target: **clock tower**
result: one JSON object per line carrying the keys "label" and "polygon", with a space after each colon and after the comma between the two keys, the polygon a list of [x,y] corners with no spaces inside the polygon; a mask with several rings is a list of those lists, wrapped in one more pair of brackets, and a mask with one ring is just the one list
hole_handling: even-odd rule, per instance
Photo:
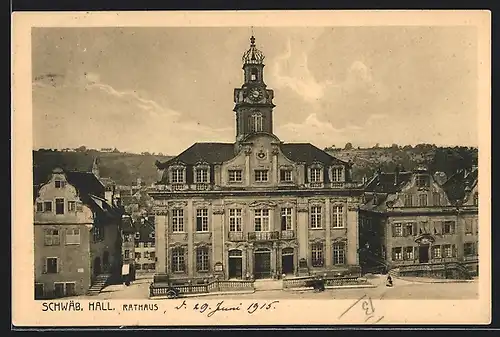
{"label": "clock tower", "polygon": [[240,141],[250,134],[262,132],[273,134],[273,126],[272,113],[275,106],[273,103],[273,90],[267,89],[263,76],[264,62],[264,56],[262,52],[256,48],[254,35],[250,40],[250,48],[244,53],[242,58],[244,75],[244,83],[241,88],[234,89],[234,100],[235,106],[233,110],[236,115],[236,141]]}

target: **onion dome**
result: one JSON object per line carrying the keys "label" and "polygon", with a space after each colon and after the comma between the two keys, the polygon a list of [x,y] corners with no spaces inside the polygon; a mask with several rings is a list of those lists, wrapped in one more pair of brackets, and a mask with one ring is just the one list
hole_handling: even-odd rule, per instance
{"label": "onion dome", "polygon": [[264,59],[265,57],[263,53],[255,47],[255,39],[253,35],[250,39],[251,42],[250,47],[243,55],[242,60],[244,64],[263,64]]}

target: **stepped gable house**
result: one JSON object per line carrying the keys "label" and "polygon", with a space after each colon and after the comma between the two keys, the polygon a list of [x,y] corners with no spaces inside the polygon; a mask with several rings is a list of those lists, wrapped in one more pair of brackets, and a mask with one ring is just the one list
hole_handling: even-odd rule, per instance
{"label": "stepped gable house", "polygon": [[114,276],[119,277],[121,265],[121,241],[120,234],[121,208],[108,202],[105,197],[105,187],[92,172],[73,171],[56,168],[49,174],[45,175],[37,171],[35,166],[34,179],[34,246],[35,298],[51,298],[86,294],[95,284],[104,284]]}
{"label": "stepped gable house", "polygon": [[234,143],[196,143],[177,156],[165,162],[157,162],[160,179],[156,187],[150,194],[154,199],[156,238],[157,273],[167,273],[171,278],[180,280],[204,278],[214,274],[225,279],[242,278],[266,278],[331,271],[341,273],[358,272],[358,208],[362,191],[357,184],[351,181],[351,166],[308,143],[284,143],[273,133],[274,93],[264,82],[264,54],[257,49],[252,35],[250,47],[243,55],[244,84],[234,90],[234,109],[236,124],[236,138]]}
{"label": "stepped gable house", "polygon": [[401,273],[419,276],[424,275],[442,277],[467,277],[478,274],[478,183],[477,167],[457,172],[441,185],[435,181],[433,177],[425,167],[420,167],[410,172],[401,172],[397,169],[391,173],[378,173],[366,184],[365,203],[360,210],[360,258],[362,266],[369,268],[381,264],[390,267],[398,267]]}

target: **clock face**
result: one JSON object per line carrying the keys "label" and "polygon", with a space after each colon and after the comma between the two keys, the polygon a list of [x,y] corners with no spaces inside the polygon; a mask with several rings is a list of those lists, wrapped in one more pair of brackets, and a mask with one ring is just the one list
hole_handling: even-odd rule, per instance
{"label": "clock face", "polygon": [[250,98],[255,101],[261,100],[263,96],[263,94],[261,90],[256,88],[250,91]]}

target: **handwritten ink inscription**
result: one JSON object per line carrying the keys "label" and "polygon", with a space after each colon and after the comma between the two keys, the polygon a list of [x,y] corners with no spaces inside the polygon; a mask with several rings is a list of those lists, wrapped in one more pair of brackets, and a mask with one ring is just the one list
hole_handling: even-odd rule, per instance
{"label": "handwritten ink inscription", "polygon": [[[375,316],[375,308],[373,304],[372,299],[365,294],[358,299],[341,314],[338,318],[340,319],[345,316],[349,312],[350,312],[355,308],[361,309],[361,312],[364,313],[364,318],[365,324],[372,320],[372,323],[377,323],[381,321],[385,316]],[[362,304],[359,306],[360,302]]]}
{"label": "handwritten ink inscription", "polygon": [[259,302],[254,302],[247,306],[240,303],[237,305],[228,305],[221,301],[217,303],[214,307],[207,303],[195,303],[191,308],[184,299],[180,305],[173,307],[177,310],[185,310],[190,309],[193,311],[198,312],[202,314],[207,314],[207,317],[212,317],[215,313],[220,312],[232,312],[236,311],[245,312],[249,314],[252,314],[258,311],[267,311],[276,309],[276,306],[279,301],[264,302],[258,303]]}

